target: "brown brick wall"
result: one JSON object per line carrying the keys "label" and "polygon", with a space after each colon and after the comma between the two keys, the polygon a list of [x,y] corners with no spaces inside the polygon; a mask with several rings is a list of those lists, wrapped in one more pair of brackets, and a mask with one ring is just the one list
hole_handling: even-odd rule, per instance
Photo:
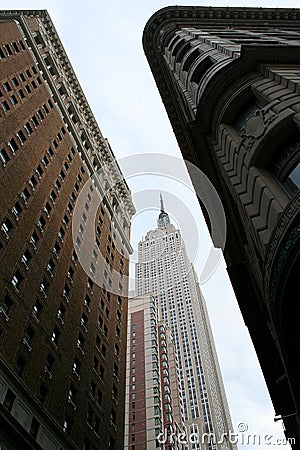
{"label": "brown brick wall", "polygon": [[[74,209],[75,203],[70,194],[78,195],[74,186],[77,181],[79,192],[88,177],[87,170],[47,86],[24,42],[24,50],[3,56],[0,60],[0,103],[7,101],[9,109],[0,107],[1,140],[0,149],[5,150],[10,160],[0,165],[0,225],[8,218],[13,227],[7,238],[2,230],[0,248],[1,270],[0,298],[2,302],[6,294],[10,295],[13,305],[7,315],[0,313],[1,344],[1,355],[11,367],[15,369],[19,356],[23,358],[25,363],[21,378],[34,395],[39,396],[42,385],[46,390],[44,406],[62,428],[67,417],[72,424],[70,435],[74,442],[81,448],[89,443],[96,448],[108,448],[110,439],[117,448],[122,448],[123,440],[127,298],[122,296],[122,306],[118,302],[118,294],[111,294],[109,303],[106,294],[95,282],[91,293],[87,286],[88,277],[78,261],[73,262],[72,215],[69,205]],[[119,271],[121,259],[124,274],[128,274],[128,261],[118,251],[109,215],[103,205],[103,215],[99,208],[99,215],[103,223],[101,227],[100,250],[104,257],[108,257],[115,270]],[[1,44],[18,42],[22,37],[14,21],[1,22]],[[50,375],[43,369],[49,352],[53,358],[53,368]],[[11,280],[17,270],[23,277],[18,290],[12,285]],[[29,325],[32,329],[33,335],[29,346],[22,342]],[[32,256],[27,268],[20,258],[27,249]],[[72,371],[75,358],[81,363],[79,378]],[[34,231],[40,238],[35,249],[29,240]],[[44,276],[48,284],[46,297],[39,289]],[[85,340],[82,351],[77,346],[77,339],[80,332]],[[32,312],[37,300],[41,308],[38,320]],[[17,202],[21,209],[17,219],[11,209]],[[23,131],[26,140],[21,144],[16,134],[19,130]],[[50,340],[55,327],[59,334],[56,344]],[[51,258],[54,264],[53,274],[49,273],[46,266]],[[20,193],[26,188],[30,196],[25,203]],[[14,153],[8,145],[13,138],[18,147]],[[61,305],[66,310],[61,321],[57,314]],[[66,282],[70,290],[67,299],[62,295]],[[45,221],[43,231],[39,228],[38,221],[41,215]],[[68,398],[70,386],[74,389],[75,394],[70,403]],[[56,242],[61,247],[57,256],[52,250]],[[48,203],[52,207],[48,217],[43,207]],[[86,329],[81,325],[82,313],[87,318]],[[111,424],[111,409],[116,413],[115,425]],[[119,346],[120,356],[115,357],[115,343]],[[87,294],[90,300],[89,308],[83,304]],[[36,181],[34,188],[28,182],[33,175]],[[70,267],[74,272],[71,281],[67,274]],[[118,367],[118,377],[113,376],[115,363]],[[99,362],[96,371],[93,367],[95,356]],[[107,255],[107,244],[110,235],[110,255]],[[31,131],[27,133],[24,125],[29,122]],[[6,92],[4,83],[8,83],[12,91]],[[17,103],[12,105],[11,95],[15,96]],[[58,235],[60,228],[64,234],[62,240]],[[127,287],[125,282],[122,293],[126,295]],[[116,326],[120,331],[120,337],[116,337]],[[48,161],[46,165],[41,161],[45,156]],[[91,395],[92,381],[96,387]],[[102,299],[104,303],[104,312],[100,306]],[[53,190],[57,198],[49,196]],[[23,93],[21,98],[18,92],[21,88]],[[54,186],[58,179],[60,187]],[[98,317],[102,318],[100,329]],[[103,357],[103,344],[106,350]],[[35,19],[30,26],[34,28]]]}

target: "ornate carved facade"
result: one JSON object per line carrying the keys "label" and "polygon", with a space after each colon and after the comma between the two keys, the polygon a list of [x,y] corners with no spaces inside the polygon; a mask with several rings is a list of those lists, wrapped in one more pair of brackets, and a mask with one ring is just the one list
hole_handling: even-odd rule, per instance
{"label": "ornate carved facade", "polygon": [[[210,178],[218,192],[225,210],[228,230],[224,254],[229,275],[243,316],[252,338],[274,406],[275,414],[283,417],[287,436],[300,439],[300,400],[298,359],[300,355],[299,311],[297,274],[300,266],[299,245],[300,129],[300,11],[296,9],[228,8],[196,7],[167,7],[154,14],[145,27],[143,38],[144,49],[182,153],[183,157],[197,166]],[[205,217],[209,225],[208,215],[203,207]]]}

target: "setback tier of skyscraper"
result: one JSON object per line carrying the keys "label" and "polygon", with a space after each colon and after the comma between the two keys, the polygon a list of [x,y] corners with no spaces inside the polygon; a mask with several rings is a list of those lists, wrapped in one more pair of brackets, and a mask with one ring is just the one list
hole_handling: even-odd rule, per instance
{"label": "setback tier of skyscraper", "polygon": [[[0,156],[0,260],[1,264],[0,301],[0,436],[1,448],[8,450],[24,449],[70,450],[123,449],[127,305],[127,293],[128,255],[131,251],[129,239],[130,221],[134,210],[129,192],[108,142],[102,135],[47,11],[1,11],[0,16],[0,117],[1,133]],[[95,213],[94,236],[86,256],[89,266],[84,270],[80,262],[91,208],[100,191],[105,194]],[[72,237],[72,222],[77,200],[84,191],[82,211]],[[118,277],[118,287],[111,292],[112,277]],[[98,174],[97,169],[110,163],[110,170]],[[100,270],[104,280],[100,287],[96,278]]]}

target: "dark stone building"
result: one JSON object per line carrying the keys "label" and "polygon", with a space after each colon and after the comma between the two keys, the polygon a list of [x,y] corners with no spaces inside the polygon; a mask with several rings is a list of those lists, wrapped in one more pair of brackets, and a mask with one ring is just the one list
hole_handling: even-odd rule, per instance
{"label": "dark stone building", "polygon": [[[130,221],[134,210],[130,194],[107,140],[103,137],[49,16],[46,11],[0,11],[0,123],[1,127],[0,160],[0,353],[0,447],[5,450],[28,449],[119,449],[123,447],[127,310],[128,255],[131,251],[129,239]],[[85,256],[89,264],[88,268],[82,266],[82,255],[91,209],[95,205],[92,240]],[[83,195],[81,211],[77,199]],[[78,219],[74,226],[75,210]]]}
{"label": "dark stone building", "polygon": [[[300,191],[300,11],[296,9],[185,7],[174,6],[162,9],[151,17],[145,27],[143,38],[144,49],[183,156],[188,161],[200,168],[213,183],[223,204],[227,222],[227,237],[224,254],[230,279],[245,322],[249,330],[274,405],[275,413],[283,418],[287,436],[296,439],[295,448],[300,448],[300,416],[299,359],[300,355],[299,306],[298,293],[300,226],[299,219]],[[203,207],[209,228],[211,223]],[[198,183],[191,172],[192,182]]]}

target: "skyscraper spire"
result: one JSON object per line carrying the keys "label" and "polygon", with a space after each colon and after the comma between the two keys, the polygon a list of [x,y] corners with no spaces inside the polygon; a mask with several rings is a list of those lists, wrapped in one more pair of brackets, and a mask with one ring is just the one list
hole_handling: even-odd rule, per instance
{"label": "skyscraper spire", "polygon": [[162,194],[160,192],[160,200],[161,208],[161,212],[164,212],[164,206]]}
{"label": "skyscraper spire", "polygon": [[161,193],[160,195],[160,209],[161,211],[158,218],[157,222],[158,228],[164,228],[168,225],[166,224],[170,224],[170,220],[169,215],[165,212],[164,207],[163,198]]}

